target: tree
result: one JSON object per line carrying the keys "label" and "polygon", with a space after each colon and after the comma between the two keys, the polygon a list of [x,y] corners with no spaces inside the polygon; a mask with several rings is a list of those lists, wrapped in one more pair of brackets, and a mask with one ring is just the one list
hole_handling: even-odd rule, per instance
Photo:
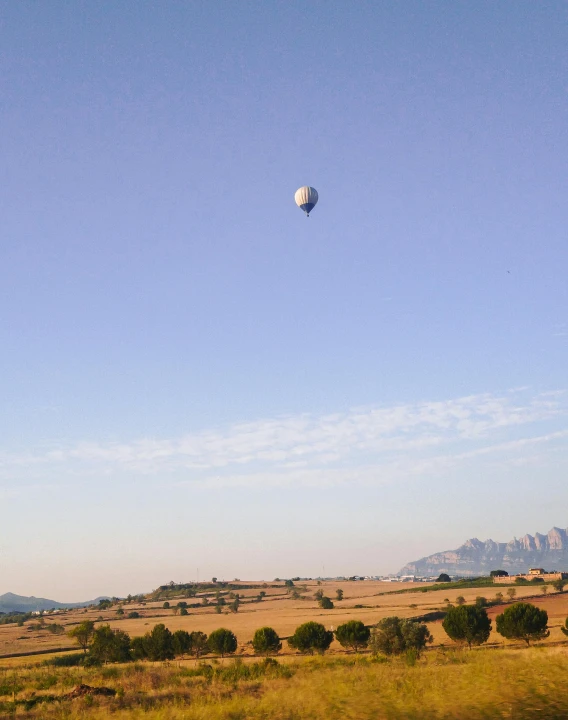
{"label": "tree", "polygon": [[294,582],[292,580],[288,579],[289,580],[285,580],[285,586],[289,588],[293,587],[294,586]]}
{"label": "tree", "polygon": [[344,596],[344,592],[343,589],[337,589],[336,592],[336,600],[338,601],[342,601]]}
{"label": "tree", "polygon": [[449,609],[442,624],[444,630],[449,637],[454,641],[460,643],[467,643],[470,649],[472,645],[479,645],[487,641],[489,637],[491,629],[491,622],[484,607],[464,605]]}
{"label": "tree", "polygon": [[490,577],[494,578],[495,577],[508,577],[508,572],[500,569],[501,570],[492,570],[490,573]]}
{"label": "tree", "polygon": [[504,597],[502,592],[497,592],[495,596],[495,602],[499,604],[503,602]]}
{"label": "tree", "polygon": [[237,596],[236,596],[232,603],[229,606],[230,611],[233,613],[237,613],[239,609],[240,601],[239,597]]}
{"label": "tree", "polygon": [[361,621],[356,620],[352,620],[338,626],[335,632],[335,636],[338,641],[343,647],[350,648],[357,652],[362,648],[365,648],[368,644],[370,636],[370,629],[365,626]]}
{"label": "tree", "polygon": [[326,596],[324,596],[319,600],[319,604],[322,609],[332,609],[334,608],[334,604],[330,598]]}
{"label": "tree", "polygon": [[124,609],[121,607],[119,607],[116,612],[117,615],[119,616],[123,616],[124,614]]}
{"label": "tree", "polygon": [[563,578],[558,578],[560,579],[555,580],[552,582],[552,586],[560,593],[562,593],[567,582],[567,580]]}
{"label": "tree", "polygon": [[183,607],[181,607],[180,610],[180,615],[182,616],[186,616],[189,614],[187,608]]}
{"label": "tree", "polygon": [[169,629],[163,624],[156,624],[151,632],[145,635],[145,645],[148,658],[153,661],[173,660],[175,656],[173,637]]}
{"label": "tree", "polygon": [[288,645],[302,653],[314,654],[314,652],[324,653],[329,647],[333,639],[333,632],[327,631],[323,625],[314,621],[310,621],[297,627],[294,633],[288,640]]}
{"label": "tree", "polygon": [[89,652],[89,657],[96,663],[102,663],[127,662],[131,660],[131,643],[130,636],[125,632],[121,630],[113,630],[107,625],[98,628],[94,631]]}
{"label": "tree", "polygon": [[546,595],[548,592],[548,586],[549,585],[543,584],[541,588],[541,591],[543,595]]}
{"label": "tree", "polygon": [[322,589],[318,589],[314,594],[314,600],[315,598],[318,602],[320,602],[324,595],[324,591]]}
{"label": "tree", "polygon": [[178,630],[173,633],[172,639],[174,651],[176,656],[179,655],[183,656],[189,653],[191,648],[191,636],[187,631],[183,630]]}
{"label": "tree", "polygon": [[530,603],[519,602],[512,605],[496,618],[496,625],[497,631],[507,639],[523,639],[529,647],[531,640],[539,640],[548,637],[549,633],[547,625],[548,621],[548,615],[546,611],[541,609]]}
{"label": "tree", "polygon": [[211,651],[224,657],[225,655],[234,653],[237,648],[237,638],[230,630],[223,628],[219,628],[210,634],[207,643]]}
{"label": "tree", "polygon": [[451,582],[451,579],[449,575],[445,573],[441,573],[438,577],[436,581],[438,583],[447,582]]}
{"label": "tree", "polygon": [[568,636],[568,618],[567,618],[563,627],[561,627],[561,630],[564,635]]}
{"label": "tree", "polygon": [[252,642],[255,653],[264,655],[277,654],[281,649],[282,645],[279,636],[273,628],[269,627],[262,627],[255,632]]}
{"label": "tree", "polygon": [[170,609],[170,603],[167,601],[166,600],[163,604],[163,609]]}
{"label": "tree", "polygon": [[189,652],[193,655],[195,655],[197,659],[203,654],[208,653],[208,639],[206,634],[202,632],[198,631],[194,631],[190,633],[190,639],[191,643]]}
{"label": "tree", "polygon": [[140,614],[136,611],[131,611],[133,612],[128,613],[127,618],[130,619],[135,619],[140,618]]}
{"label": "tree", "polygon": [[403,619],[396,616],[381,619],[371,631],[370,646],[373,652],[388,655],[397,655],[412,649],[418,654],[423,650],[427,643],[433,642],[433,638],[425,624],[416,621]]}
{"label": "tree", "polygon": [[475,600],[475,605],[482,608],[487,607],[489,603],[488,602],[486,598],[482,596],[477,596]]}
{"label": "tree", "polygon": [[462,596],[458,596],[455,601],[458,606],[466,605],[465,604],[466,602],[464,597]]}
{"label": "tree", "polygon": [[217,578],[215,577],[212,578],[212,583],[216,583],[215,584],[217,583]]}
{"label": "tree", "polygon": [[132,656],[134,660],[139,660],[146,659],[148,655],[146,647],[145,639],[142,635],[131,639],[131,648]]}
{"label": "tree", "polygon": [[92,637],[93,636],[95,623],[87,620],[77,625],[67,633],[68,637],[76,640],[85,653],[87,652],[87,648]]}
{"label": "tree", "polygon": [[512,600],[516,595],[516,589],[512,587],[509,587],[506,592],[510,600]]}

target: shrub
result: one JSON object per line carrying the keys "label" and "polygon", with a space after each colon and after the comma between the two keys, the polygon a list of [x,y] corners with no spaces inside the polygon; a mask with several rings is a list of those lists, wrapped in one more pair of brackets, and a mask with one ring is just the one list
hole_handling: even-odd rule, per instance
{"label": "shrub", "polygon": [[361,648],[365,648],[368,644],[370,636],[370,629],[365,626],[361,621],[356,620],[352,620],[338,626],[335,632],[335,637],[342,646],[350,648],[358,652]]}
{"label": "shrub", "polygon": [[336,600],[338,601],[342,601],[344,596],[344,591],[341,589],[337,589],[336,592]]}
{"label": "shrub", "polygon": [[334,608],[334,604],[330,598],[326,596],[324,596],[319,600],[319,604],[322,609],[332,609]]}
{"label": "shrub", "polygon": [[324,653],[329,647],[333,639],[333,632],[327,631],[321,623],[310,621],[297,627],[294,633],[288,640],[288,645],[302,653],[314,654],[314,652]]}
{"label": "shrub", "polygon": [[479,645],[486,642],[489,637],[491,629],[491,622],[485,609],[476,605],[476,606],[462,605],[464,606],[454,607],[449,610],[442,624],[444,630],[449,637],[456,642],[461,643],[467,643],[470,649],[472,645]]}
{"label": "shrub", "polygon": [[564,635],[568,636],[568,619],[567,617],[565,623],[563,627],[561,627],[561,630]]}
{"label": "shrub", "polygon": [[489,603],[488,604],[488,600],[485,597],[481,596],[477,596],[475,600],[475,605],[480,608],[487,607]]}
{"label": "shrub", "polygon": [[559,592],[562,593],[567,582],[568,581],[562,578],[556,580],[552,582],[552,586]]}
{"label": "shrub", "polygon": [[372,630],[370,644],[373,653],[381,653],[385,655],[397,655],[412,649],[419,654],[427,644],[434,641],[426,625],[417,621],[402,619],[396,616],[381,619]]}
{"label": "shrub", "polygon": [[252,644],[256,654],[263,654],[267,656],[271,654],[277,654],[281,649],[282,645],[279,636],[273,628],[269,627],[262,627],[255,632],[252,642]]}
{"label": "shrub", "polygon": [[503,570],[492,570],[490,573],[490,577],[508,577],[508,572]]}
{"label": "shrub", "polygon": [[219,628],[210,634],[207,643],[211,651],[224,657],[225,655],[234,653],[237,648],[237,638],[230,630],[223,628]]}
{"label": "shrub", "polygon": [[523,639],[529,646],[531,640],[539,640],[548,637],[549,633],[547,626],[548,620],[548,615],[546,611],[541,609],[530,603],[519,602],[512,605],[496,618],[496,625],[497,631],[507,639]]}
{"label": "shrub", "polygon": [[140,614],[136,611],[132,611],[128,613],[127,618],[131,619],[135,619],[140,618]]}
{"label": "shrub", "polygon": [[437,583],[444,582],[451,582],[451,579],[449,575],[445,573],[441,573],[438,577],[436,581]]}
{"label": "shrub", "polygon": [[458,596],[455,601],[458,606],[461,606],[466,604],[465,598],[462,596]]}

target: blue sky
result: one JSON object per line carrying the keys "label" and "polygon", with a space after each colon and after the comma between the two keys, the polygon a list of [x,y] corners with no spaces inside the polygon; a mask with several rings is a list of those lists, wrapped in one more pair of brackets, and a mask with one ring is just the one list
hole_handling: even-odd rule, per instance
{"label": "blue sky", "polygon": [[[568,8],[562,2],[242,3],[21,1],[0,6],[0,136],[1,176],[0,368],[0,590],[72,599],[149,590],[164,582],[209,577],[246,577],[389,572],[427,553],[456,546],[471,535],[499,540],[568,523],[568,286],[567,282]],[[294,205],[293,192],[304,183],[317,187],[321,200],[308,221]]]}

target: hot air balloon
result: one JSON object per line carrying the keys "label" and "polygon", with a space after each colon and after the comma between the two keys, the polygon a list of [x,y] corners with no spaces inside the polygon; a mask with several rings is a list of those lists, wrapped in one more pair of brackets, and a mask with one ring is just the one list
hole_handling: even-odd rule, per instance
{"label": "hot air balloon", "polygon": [[306,214],[309,218],[309,214],[318,202],[318,194],[314,187],[305,186],[298,189],[295,194],[295,202]]}

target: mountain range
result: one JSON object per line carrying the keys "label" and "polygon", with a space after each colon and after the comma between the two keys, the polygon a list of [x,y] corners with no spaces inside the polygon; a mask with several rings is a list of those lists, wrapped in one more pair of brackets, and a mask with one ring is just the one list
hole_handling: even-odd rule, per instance
{"label": "mountain range", "polygon": [[483,542],[476,538],[469,539],[457,549],[440,552],[409,563],[400,570],[399,575],[431,576],[444,572],[450,575],[469,576],[488,575],[491,570],[500,569],[507,570],[509,574],[527,572],[530,567],[540,567],[550,570],[568,571],[568,529],[554,527],[545,535],[537,533],[533,536],[528,534],[519,539],[515,538],[507,543],[499,542],[490,539]]}
{"label": "mountain range", "polygon": [[0,596],[0,613],[23,612],[29,612],[43,610],[84,607],[93,604],[98,604],[99,600],[107,598],[99,597],[94,600],[78,603],[63,603],[44,598],[29,597],[17,595],[13,593],[9,592]]}

